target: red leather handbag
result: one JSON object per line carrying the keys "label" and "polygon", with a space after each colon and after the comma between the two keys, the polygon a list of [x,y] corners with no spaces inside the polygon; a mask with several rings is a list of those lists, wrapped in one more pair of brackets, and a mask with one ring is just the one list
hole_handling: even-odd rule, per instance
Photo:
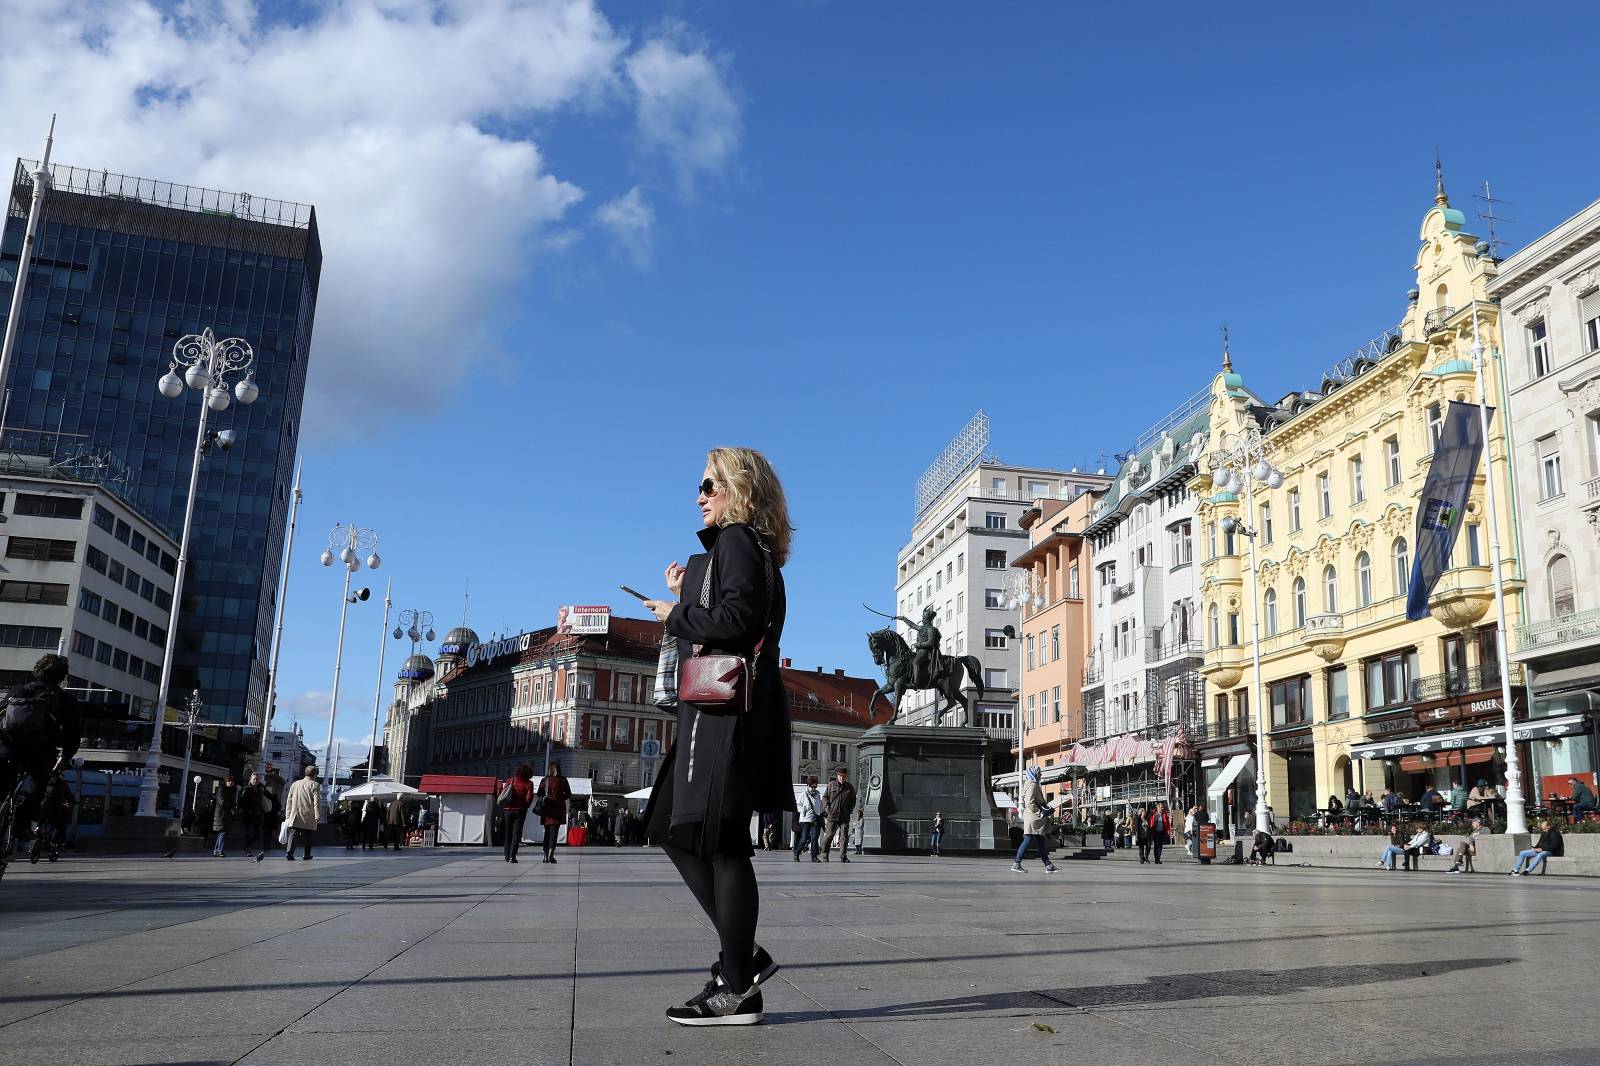
{"label": "red leather handbag", "polygon": [[[678,695],[681,701],[735,713],[745,713],[750,710],[758,663],[766,638],[764,625],[763,636],[756,644],[753,656],[748,658],[732,653],[706,653],[700,645],[695,645],[692,656],[682,664]],[[710,608],[715,555],[708,561],[700,596],[700,607]],[[771,592],[771,566],[762,543],[769,598],[768,622],[770,626]]]}

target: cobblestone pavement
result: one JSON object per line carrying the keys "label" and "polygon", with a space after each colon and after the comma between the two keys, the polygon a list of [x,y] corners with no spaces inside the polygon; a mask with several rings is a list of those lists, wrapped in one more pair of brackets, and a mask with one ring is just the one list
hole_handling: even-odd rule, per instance
{"label": "cobblestone pavement", "polygon": [[663,1020],[662,1009],[698,991],[717,948],[707,926],[661,853],[647,849],[570,849],[553,868],[533,857],[511,867],[490,852],[323,853],[315,862],[65,858],[58,866],[14,867],[0,883],[0,1063],[80,1063],[518,1063],[965,1064],[1028,1060],[1100,1063],[1600,1063],[1600,1033],[1593,1016],[1600,887],[1586,880],[1306,869],[1062,861],[1058,875],[1010,873],[1006,859],[865,857],[847,866],[794,864],[787,853],[757,856],[764,898],[760,939],[785,968],[768,986],[764,1027],[683,1031]]}

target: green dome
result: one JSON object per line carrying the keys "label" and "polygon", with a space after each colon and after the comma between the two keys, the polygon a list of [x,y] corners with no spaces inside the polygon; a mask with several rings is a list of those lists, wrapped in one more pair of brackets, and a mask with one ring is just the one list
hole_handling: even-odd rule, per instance
{"label": "green dome", "polygon": [[1209,503],[1215,504],[1237,502],[1239,498],[1237,494],[1232,492],[1219,492],[1210,497]]}
{"label": "green dome", "polygon": [[1446,362],[1428,373],[1432,376],[1441,377],[1458,373],[1472,373],[1474,369],[1471,363],[1464,359],[1456,358]]}

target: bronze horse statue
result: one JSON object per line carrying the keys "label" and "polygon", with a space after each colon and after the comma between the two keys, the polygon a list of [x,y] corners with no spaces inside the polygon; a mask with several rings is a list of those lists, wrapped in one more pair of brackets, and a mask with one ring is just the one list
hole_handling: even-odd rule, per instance
{"label": "bronze horse statue", "polygon": [[937,714],[959,706],[963,712],[962,726],[971,726],[972,704],[961,692],[963,671],[982,696],[984,689],[979,658],[971,655],[961,657],[939,654],[932,670],[931,686],[912,685],[915,653],[892,627],[867,633],[869,647],[875,664],[883,668],[886,680],[872,698],[892,693],[896,710],[891,723],[897,719],[906,691],[915,688],[930,688],[940,693],[945,699]]}

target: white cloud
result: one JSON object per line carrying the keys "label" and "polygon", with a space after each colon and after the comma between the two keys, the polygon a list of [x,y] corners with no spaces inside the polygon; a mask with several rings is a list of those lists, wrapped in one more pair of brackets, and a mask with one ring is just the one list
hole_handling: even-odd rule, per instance
{"label": "white cloud", "polygon": [[711,55],[682,25],[673,24],[626,59],[627,75],[637,96],[636,118],[641,145],[649,153],[660,155],[673,170],[682,191],[691,192],[698,178],[721,172],[728,165],[738,147],[742,130],[740,109],[728,85],[721,60]]}
{"label": "white cloud", "polygon": [[607,228],[638,265],[645,266],[650,262],[653,252],[655,214],[652,205],[645,199],[640,186],[634,186],[628,193],[601,206],[596,212],[597,221]]}
{"label": "white cloud", "polygon": [[401,410],[427,409],[449,400],[472,361],[439,354],[495,351],[494,312],[543,252],[572,243],[562,220],[585,191],[556,175],[528,130],[562,116],[599,123],[613,110],[635,108],[635,135],[645,155],[667,159],[682,187],[727,165],[738,140],[739,113],[717,62],[676,25],[637,45],[611,25],[593,0],[329,0],[292,23],[272,22],[249,0],[195,0],[173,7],[146,0],[9,0],[0,52],[0,146],[34,157],[50,111],[60,112],[55,158],[60,162],[316,205],[325,259],[304,422],[314,435],[359,431]]}
{"label": "white cloud", "polygon": [[[328,744],[327,730],[328,724],[329,690],[312,691],[280,698],[272,729],[287,731],[298,725],[302,732],[305,745],[321,762]],[[348,695],[342,692],[339,722],[333,742],[341,767],[347,768],[366,759],[370,744],[370,705],[363,711],[358,700],[353,703]],[[359,728],[359,736],[350,736],[343,733],[354,725]],[[351,720],[360,717],[360,723]]]}

